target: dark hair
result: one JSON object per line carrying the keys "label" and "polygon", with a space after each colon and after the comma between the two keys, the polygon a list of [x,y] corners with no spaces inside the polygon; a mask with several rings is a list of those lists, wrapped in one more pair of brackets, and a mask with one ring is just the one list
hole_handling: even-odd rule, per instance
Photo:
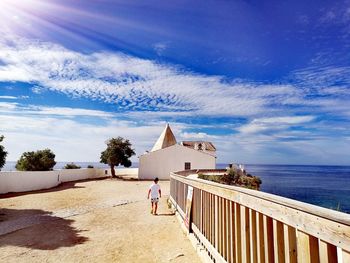
{"label": "dark hair", "polygon": [[154,180],[154,182],[158,182],[159,180],[157,176]]}

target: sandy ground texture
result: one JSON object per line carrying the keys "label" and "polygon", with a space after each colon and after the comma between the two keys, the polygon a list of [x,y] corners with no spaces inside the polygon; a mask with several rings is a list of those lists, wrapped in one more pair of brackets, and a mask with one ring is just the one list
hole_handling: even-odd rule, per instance
{"label": "sandy ground texture", "polygon": [[113,179],[104,179],[66,183],[54,189],[18,194],[0,195],[0,262],[148,262],[200,262],[196,252],[183,232],[176,218],[167,207],[167,199],[169,192],[169,182],[161,181],[160,185],[164,194],[160,201],[159,216],[151,216],[149,202],[146,198],[150,181],[125,181]]}

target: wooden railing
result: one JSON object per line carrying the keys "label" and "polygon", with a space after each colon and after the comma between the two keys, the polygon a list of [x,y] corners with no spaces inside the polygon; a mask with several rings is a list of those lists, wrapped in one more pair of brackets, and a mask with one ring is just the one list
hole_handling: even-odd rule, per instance
{"label": "wooden railing", "polygon": [[184,173],[171,173],[171,187],[170,200],[181,216],[185,217],[187,191],[189,186],[193,187],[193,193],[191,213],[189,220],[190,232],[206,250],[210,258],[215,262],[267,262],[298,262],[302,263],[315,262],[329,262],[350,263],[350,215],[278,196],[244,188],[224,185],[204,180],[185,177],[189,172]]}

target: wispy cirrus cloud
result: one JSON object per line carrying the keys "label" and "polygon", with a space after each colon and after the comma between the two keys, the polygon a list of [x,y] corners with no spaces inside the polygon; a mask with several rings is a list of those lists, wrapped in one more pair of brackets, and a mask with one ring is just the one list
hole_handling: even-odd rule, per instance
{"label": "wispy cirrus cloud", "polygon": [[269,105],[278,103],[292,96],[299,96],[297,89],[290,85],[264,85],[249,83],[230,82],[219,76],[208,76],[194,73],[175,66],[158,64],[152,61],[133,57],[118,53],[100,53],[84,54],[66,49],[61,46],[50,43],[30,41],[25,39],[3,39],[0,43],[0,59],[3,63],[0,67],[0,81],[14,82],[19,81],[27,82],[42,86],[50,90],[61,92],[71,96],[85,97],[110,103],[115,104],[116,108],[124,110],[188,112],[201,115],[212,115],[251,116],[264,112]]}
{"label": "wispy cirrus cloud", "polygon": [[350,75],[349,77],[350,70],[350,66],[332,65],[314,65],[303,69],[297,70],[293,72],[293,76],[299,85],[307,86],[316,90],[322,91],[326,88],[332,87],[333,86],[337,86],[338,90],[343,85],[350,85]]}
{"label": "wispy cirrus cloud", "polygon": [[[73,97],[82,97],[114,104],[117,111],[127,111],[156,112],[160,114],[170,112],[185,115],[215,116],[213,115],[253,118],[269,115],[276,116],[281,109],[286,110],[288,115],[299,114],[298,109],[311,108],[318,105],[317,112],[330,111],[329,107],[324,107],[324,101],[316,96],[328,94],[327,99],[339,104],[344,104],[344,98],[336,95],[342,92],[346,94],[346,89],[340,85],[350,85],[350,68],[346,66],[312,66],[294,71],[292,75],[293,80],[286,84],[265,84],[246,81],[228,80],[220,76],[211,76],[195,73],[174,65],[160,64],[154,61],[134,57],[119,53],[108,53],[104,52],[85,54],[67,49],[59,45],[46,42],[41,42],[20,38],[10,35],[0,41],[0,81],[15,82],[21,81],[34,84],[33,93],[40,93],[44,89],[60,92]],[[293,110],[285,106],[294,106]]]}
{"label": "wispy cirrus cloud", "polygon": [[0,114],[9,114],[13,115],[20,114],[23,116],[29,115],[33,116],[33,115],[65,117],[67,118],[76,117],[93,117],[106,118],[110,118],[114,116],[113,114],[108,112],[97,110],[92,110],[79,108],[63,107],[52,107],[36,105],[25,105],[17,103],[10,103],[0,102]]}

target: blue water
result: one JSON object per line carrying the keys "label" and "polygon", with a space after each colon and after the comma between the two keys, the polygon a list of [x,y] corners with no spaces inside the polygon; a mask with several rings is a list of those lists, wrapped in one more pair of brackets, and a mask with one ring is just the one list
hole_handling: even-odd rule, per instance
{"label": "blue water", "polygon": [[[350,213],[350,166],[323,166],[301,165],[244,165],[247,172],[253,175],[259,176],[262,180],[261,191],[270,193],[301,201],[331,209],[338,209],[343,212]],[[217,164],[218,168],[226,168],[225,164]]]}
{"label": "blue water", "polygon": [[[350,166],[323,166],[301,165],[244,165],[248,173],[259,176],[262,180],[261,191],[270,193],[301,201],[328,208],[335,209],[339,208],[342,212],[350,213]],[[85,169],[89,164],[97,168],[106,168],[109,166],[96,162],[74,162]],[[9,162],[3,167],[2,171],[15,171],[15,162]],[[58,162],[54,169],[62,169],[67,162]],[[227,164],[217,164],[217,168],[225,168]],[[133,167],[138,167],[138,163],[133,163]]]}

